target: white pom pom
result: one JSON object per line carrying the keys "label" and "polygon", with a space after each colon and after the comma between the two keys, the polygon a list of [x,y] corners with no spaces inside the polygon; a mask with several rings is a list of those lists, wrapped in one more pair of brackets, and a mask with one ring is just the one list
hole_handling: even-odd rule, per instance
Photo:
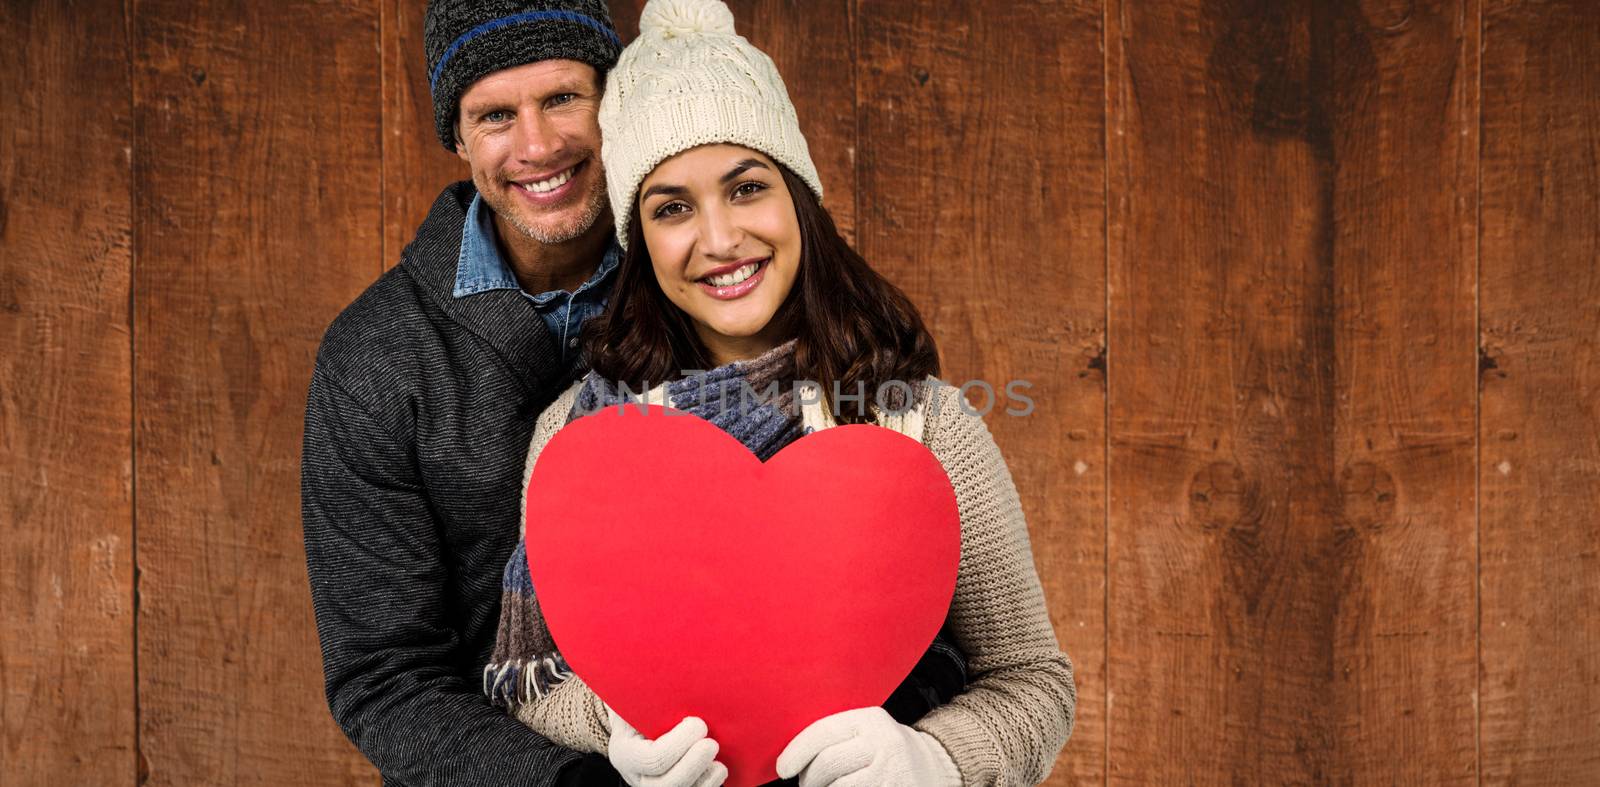
{"label": "white pom pom", "polygon": [[640,26],[641,35],[657,34],[665,38],[707,33],[735,34],[735,21],[731,12],[721,0],[650,0],[642,12]]}

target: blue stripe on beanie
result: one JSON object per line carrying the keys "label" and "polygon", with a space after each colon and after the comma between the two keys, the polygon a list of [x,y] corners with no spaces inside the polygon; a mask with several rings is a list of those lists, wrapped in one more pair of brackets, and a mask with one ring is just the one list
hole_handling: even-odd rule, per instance
{"label": "blue stripe on beanie", "polygon": [[477,36],[512,25],[529,22],[550,20],[571,22],[585,25],[603,34],[616,46],[621,48],[620,37],[605,23],[586,15],[564,10],[546,10],[519,13],[486,22],[471,29],[457,38],[447,49],[436,64],[430,77],[430,92],[436,89],[439,78],[453,55],[463,46]]}

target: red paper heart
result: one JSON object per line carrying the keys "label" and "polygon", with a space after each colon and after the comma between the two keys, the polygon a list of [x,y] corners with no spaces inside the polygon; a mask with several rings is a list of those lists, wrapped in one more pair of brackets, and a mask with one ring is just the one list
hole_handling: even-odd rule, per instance
{"label": "red paper heart", "polygon": [[837,711],[883,704],[925,651],[946,617],[954,589],[960,554],[959,515],[949,479],[934,456],[916,440],[877,426],[847,425],[820,431],[792,443],[765,464],[731,436],[701,418],[656,406],[629,405],[581,418],[561,430],[545,447],[530,477],[526,534],[531,577],[547,624],[567,662],[601,698],[648,738],[657,738],[690,714],[704,718],[729,770],[728,787],[754,786],[776,778],[775,757],[807,724]]}

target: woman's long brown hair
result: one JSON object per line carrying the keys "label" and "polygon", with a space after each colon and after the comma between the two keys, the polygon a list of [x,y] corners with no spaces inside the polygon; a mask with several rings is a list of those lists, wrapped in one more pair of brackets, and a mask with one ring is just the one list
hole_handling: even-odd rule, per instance
{"label": "woman's long brown hair", "polygon": [[[796,339],[795,367],[800,378],[820,383],[839,423],[870,422],[869,408],[884,384],[901,380],[917,391],[917,383],[940,370],[936,345],[912,302],[902,291],[872,269],[839,234],[832,219],[805,182],[780,163],[779,169],[794,204],[802,243],[798,271],[793,287],[773,318],[783,329],[783,337]],[[584,327],[584,345],[590,367],[606,379],[627,383],[635,390],[679,378],[683,369],[711,369],[711,359],[686,314],[668,300],[657,282],[643,236],[640,210],[634,210],[628,226],[628,245],[606,312]],[[892,385],[883,389],[888,407],[900,410],[902,389]],[[834,391],[842,392],[848,398],[844,407],[834,401]]]}

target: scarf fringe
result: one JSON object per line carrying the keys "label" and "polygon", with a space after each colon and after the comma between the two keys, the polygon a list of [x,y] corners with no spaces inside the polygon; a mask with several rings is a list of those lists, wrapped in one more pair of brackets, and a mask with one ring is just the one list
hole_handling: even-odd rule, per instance
{"label": "scarf fringe", "polygon": [[514,713],[520,706],[545,698],[558,686],[574,674],[558,652],[547,655],[492,663],[485,665],[483,679],[483,690],[493,704],[504,707]]}

